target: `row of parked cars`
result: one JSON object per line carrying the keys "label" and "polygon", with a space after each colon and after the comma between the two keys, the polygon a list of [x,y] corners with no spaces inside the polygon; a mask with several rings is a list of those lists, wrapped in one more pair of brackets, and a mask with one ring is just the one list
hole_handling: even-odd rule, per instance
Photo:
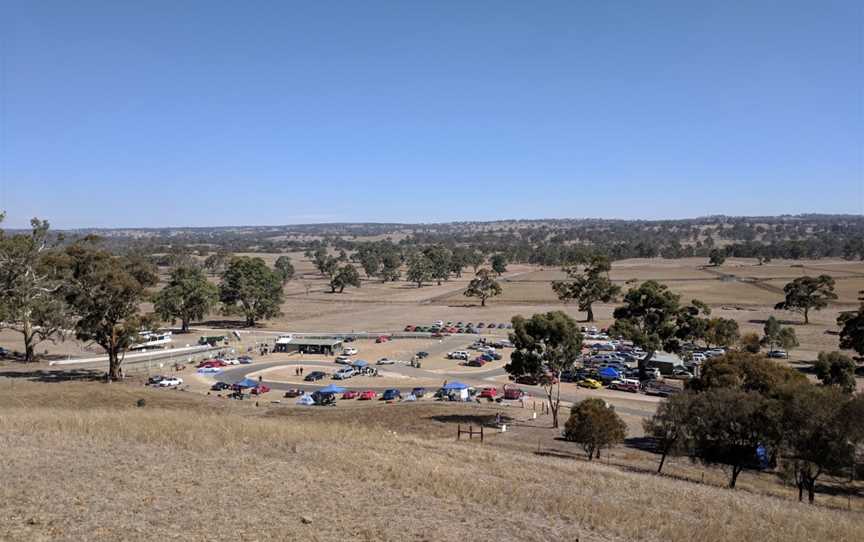
{"label": "row of parked cars", "polygon": [[450,333],[448,334],[467,333],[477,333],[482,329],[512,329],[512,324],[490,322],[486,323],[482,322],[475,323],[471,322],[464,323],[460,321],[455,323],[450,321],[446,322],[440,320],[428,326],[424,325],[416,325],[410,324],[405,326],[404,331],[409,332]]}
{"label": "row of parked cars", "polygon": [[[415,387],[407,394],[403,396],[401,390],[395,388],[387,389],[380,394],[372,390],[359,391],[353,390],[347,390],[341,393],[340,400],[381,400],[387,402],[407,400],[412,401],[425,397],[428,391],[423,387]],[[468,396],[474,398],[487,399],[491,401],[512,400],[519,400],[528,396],[524,390],[510,386],[505,386],[501,393],[496,387],[484,387],[480,389],[468,388]],[[320,405],[335,404],[337,394],[319,391],[310,394],[313,404]],[[294,388],[284,392],[284,398],[292,398],[301,397],[308,394],[302,390]],[[434,398],[444,400],[448,399],[450,392],[442,388],[433,393]]]}

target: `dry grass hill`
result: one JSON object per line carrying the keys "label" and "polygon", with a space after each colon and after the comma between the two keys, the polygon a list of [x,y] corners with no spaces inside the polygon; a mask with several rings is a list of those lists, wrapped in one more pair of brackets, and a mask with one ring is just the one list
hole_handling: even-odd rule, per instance
{"label": "dry grass hill", "polygon": [[[311,416],[280,416],[287,407],[267,408],[221,401],[191,393],[158,393],[131,386],[86,383],[43,384],[6,380],[0,394],[0,477],[0,537],[4,540],[416,540],[494,539],[609,541],[617,540],[722,541],[860,540],[864,519],[862,515],[652,476],[623,472],[611,467],[462,442],[434,434],[394,432],[373,423],[336,423]],[[137,399],[146,398],[146,407],[136,407]]]}

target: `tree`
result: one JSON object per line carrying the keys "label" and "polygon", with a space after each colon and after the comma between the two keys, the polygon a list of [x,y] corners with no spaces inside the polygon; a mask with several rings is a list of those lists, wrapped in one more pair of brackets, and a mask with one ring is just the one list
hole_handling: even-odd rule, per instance
{"label": "tree", "polygon": [[286,256],[279,256],[275,262],[274,266],[280,277],[283,284],[293,279],[296,272],[290,257]]}
{"label": "tree", "polygon": [[507,265],[508,261],[505,255],[500,253],[492,256],[490,261],[492,270],[500,277],[504,273],[507,271]]}
{"label": "tree", "polygon": [[360,263],[367,277],[370,278],[377,274],[382,264],[381,259],[377,253],[371,250],[364,250],[360,255]]}
{"label": "tree", "polygon": [[738,322],[733,319],[721,318],[711,318],[708,323],[704,338],[708,346],[730,347],[738,342],[740,335]]}
{"label": "tree", "polygon": [[764,335],[761,341],[762,345],[766,346],[771,350],[776,350],[780,348],[788,352],[799,345],[795,331],[792,327],[786,326],[782,326],[774,316],[770,316],[766,321],[763,330]]}
{"label": "tree", "polygon": [[497,296],[501,294],[502,289],[498,282],[493,277],[491,272],[487,269],[480,269],[477,273],[474,279],[472,279],[464,293],[466,297],[478,297],[481,301],[481,306],[485,307],[488,298]]}
{"label": "tree", "polygon": [[632,341],[638,346],[646,350],[647,354],[639,363],[640,379],[645,379],[645,369],[656,351],[663,349],[670,350],[677,350],[677,324],[680,308],[679,302],[680,296],[668,290],[668,287],[655,281],[647,281],[636,287],[630,289],[624,297],[624,304],[613,311],[615,321],[609,332]]}
{"label": "tree", "polygon": [[725,251],[715,248],[709,252],[709,264],[716,267],[720,266],[724,263],[726,259]]}
{"label": "tree", "polygon": [[753,332],[749,332],[744,334],[740,339],[739,343],[741,348],[744,352],[751,353],[755,354],[760,352],[761,347],[761,343],[760,338],[758,334]]}
{"label": "tree", "polygon": [[418,288],[422,287],[424,282],[431,280],[433,277],[432,264],[424,254],[419,252],[412,255],[409,260],[406,279],[417,284]]}
{"label": "tree", "polygon": [[313,262],[317,270],[323,275],[327,275],[327,267],[331,261],[335,263],[335,259],[328,257],[327,249],[323,247],[319,247],[313,254]]}
{"label": "tree", "polygon": [[335,293],[338,287],[339,293],[343,293],[346,286],[353,286],[359,288],[361,287],[361,279],[359,273],[355,267],[350,264],[346,264],[346,265],[339,267],[330,280],[331,293]]}
{"label": "tree", "polygon": [[560,378],[563,371],[571,367],[581,351],[582,338],[575,321],[562,311],[534,314],[529,320],[517,315],[512,319],[513,332],[509,335],[514,347],[510,362],[503,368],[512,378],[529,377],[539,382],[546,394],[553,420],[553,427],[559,427],[558,416],[560,404]]}
{"label": "tree", "polygon": [[[776,407],[771,400],[761,394],[733,388],[718,388],[694,395],[690,407],[690,416],[687,427],[688,434],[691,439],[691,454],[706,464],[724,465],[730,469],[728,488],[734,489],[741,471],[757,461],[757,449],[766,447],[767,443],[776,442]],[[771,450],[766,450],[766,455],[771,455]]]}
{"label": "tree", "polygon": [[113,255],[94,246],[92,242],[87,240],[68,246],[61,261],[64,265],[64,291],[67,304],[78,318],[74,328],[78,340],[95,343],[101,346],[108,356],[109,364],[108,379],[119,380],[122,357],[138,336],[139,332],[150,325],[149,319],[140,313],[140,306],[147,296],[147,288],[157,285],[158,277],[151,265],[139,259]]}
{"label": "tree", "polygon": [[43,342],[62,339],[69,323],[67,308],[60,293],[62,283],[45,263],[45,256],[51,248],[48,241],[49,223],[35,218],[31,221],[31,232],[6,238],[0,238],[0,317],[7,327],[21,334],[23,338],[25,362],[35,361],[35,348]]}
{"label": "tree", "polygon": [[833,278],[827,275],[821,275],[815,278],[807,276],[798,278],[789,283],[784,287],[785,299],[774,307],[778,310],[785,310],[802,313],[804,317],[804,323],[809,325],[809,310],[822,310],[828,305],[829,301],[837,299],[834,289],[835,282]]}
{"label": "tree", "polygon": [[431,277],[436,280],[438,285],[441,285],[442,281],[448,280],[450,272],[452,255],[450,250],[442,246],[435,246],[426,250],[424,253],[430,264]]}
{"label": "tree", "polygon": [[577,300],[579,311],[587,311],[587,322],[594,322],[593,303],[598,302],[607,303],[614,300],[620,292],[620,287],[612,283],[607,274],[611,268],[608,258],[601,256],[595,256],[583,273],[579,273],[577,265],[564,270],[573,281],[554,281],[552,286],[561,301],[566,302],[570,300]]}
{"label": "tree", "polygon": [[667,456],[683,448],[687,437],[687,424],[690,419],[690,407],[692,395],[687,393],[679,393],[671,396],[660,403],[654,415],[649,419],[643,420],[643,429],[646,435],[654,439],[656,450],[660,453],[661,457],[657,472],[661,473]]}
{"label": "tree", "polygon": [[155,313],[164,321],[171,321],[180,320],[182,333],[189,332],[190,321],[202,319],[219,300],[219,289],[208,281],[202,270],[196,267],[179,267],[172,271],[168,285],[155,295],[153,300]]}
{"label": "tree", "polygon": [[739,389],[749,392],[756,392],[766,395],[776,395],[777,391],[784,386],[807,381],[805,377],[799,372],[783,365],[778,364],[764,356],[742,352],[730,352],[722,356],[708,359],[702,366],[699,377],[689,380],[688,389],[701,392],[721,388]]}
{"label": "tree", "polygon": [[783,437],[782,464],[781,475],[794,482],[798,490],[798,498],[801,502],[806,489],[810,505],[814,503],[816,482],[824,473],[839,474],[848,470],[853,463],[856,439],[849,426],[848,407],[853,405],[846,394],[831,388],[821,388],[808,384],[803,384],[789,390],[782,403],[782,412],[778,419]]}
{"label": "tree", "polygon": [[399,280],[401,274],[400,270],[401,264],[401,259],[398,253],[386,253],[382,259],[382,265],[380,273],[383,282],[392,281],[394,282]]}
{"label": "tree", "polygon": [[245,317],[247,326],[254,326],[259,319],[277,317],[280,313],[280,306],[283,301],[283,294],[281,276],[276,272],[270,269],[261,258],[252,258],[244,256],[232,259],[222,276],[222,280],[219,289],[221,302],[230,310],[237,307]]}
{"label": "tree", "polygon": [[567,440],[581,444],[589,461],[595,457],[599,458],[601,450],[623,441],[626,436],[627,426],[617,414],[612,406],[607,406],[604,400],[597,398],[589,398],[578,403],[571,411],[570,417],[565,424],[564,436]]}
{"label": "tree", "polygon": [[226,264],[231,258],[231,254],[223,250],[220,250],[208,256],[204,261],[203,267],[213,275],[218,275],[223,271]]}
{"label": "tree", "polygon": [[864,358],[864,290],[861,293],[862,303],[860,307],[857,311],[842,313],[837,320],[838,325],[841,326],[840,337],[840,348],[854,350],[860,358]]}
{"label": "tree", "polygon": [[471,266],[476,275],[478,270],[483,263],[485,259],[482,253],[476,250],[472,249],[466,253],[465,260],[466,264]]}
{"label": "tree", "polygon": [[816,363],[814,367],[817,378],[826,386],[836,387],[846,393],[853,393],[856,388],[856,381],[855,376],[856,364],[853,359],[839,352],[820,352]]}

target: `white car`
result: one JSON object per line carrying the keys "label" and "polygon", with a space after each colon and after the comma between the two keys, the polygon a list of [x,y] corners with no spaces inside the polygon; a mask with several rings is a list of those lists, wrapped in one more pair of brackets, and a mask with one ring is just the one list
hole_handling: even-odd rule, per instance
{"label": "white car", "polygon": [[358,353],[358,349],[354,347],[348,347],[343,349],[342,354],[345,356],[350,356],[357,355]]}
{"label": "white car", "polygon": [[350,378],[356,373],[352,367],[344,367],[335,372],[332,377],[333,379],[342,380]]}
{"label": "white car", "polygon": [[376,364],[379,365],[391,365],[395,364],[395,360],[393,360],[386,358],[382,358],[378,360]]}
{"label": "white car", "polygon": [[444,326],[444,322],[442,320],[438,320],[438,321],[433,322],[432,326],[442,327]]}
{"label": "white car", "polygon": [[344,364],[346,365],[351,363],[351,359],[346,355],[341,355],[336,357],[335,362],[335,363],[340,364]]}
{"label": "white car", "polygon": [[235,358],[232,358],[228,359],[222,359],[221,361],[227,365],[239,365],[240,363],[239,359]]}
{"label": "white car", "polygon": [[158,384],[159,387],[174,387],[179,386],[183,384],[182,378],[176,377],[166,377],[161,380]]}

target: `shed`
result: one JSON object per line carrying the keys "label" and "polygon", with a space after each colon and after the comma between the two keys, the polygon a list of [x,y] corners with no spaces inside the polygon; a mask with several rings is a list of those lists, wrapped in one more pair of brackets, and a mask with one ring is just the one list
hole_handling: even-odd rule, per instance
{"label": "shed", "polygon": [[276,352],[297,352],[311,354],[315,354],[332,355],[336,352],[342,350],[343,339],[333,338],[311,338],[293,337],[292,339],[281,342],[277,340],[275,347]]}

